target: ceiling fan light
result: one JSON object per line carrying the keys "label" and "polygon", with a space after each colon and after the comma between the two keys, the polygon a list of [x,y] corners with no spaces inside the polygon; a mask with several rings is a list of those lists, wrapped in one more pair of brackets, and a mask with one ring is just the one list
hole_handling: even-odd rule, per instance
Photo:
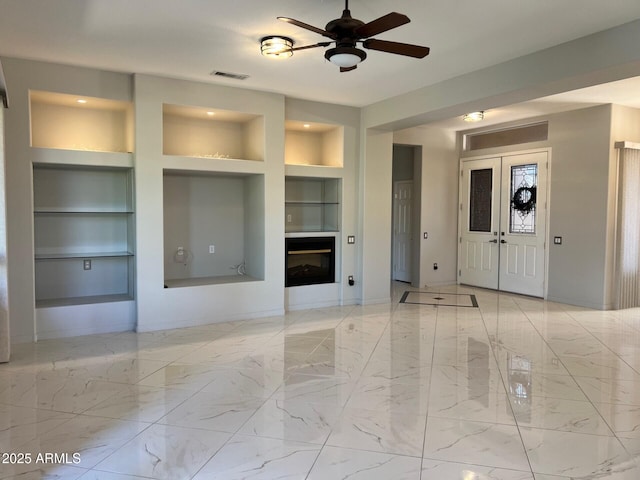
{"label": "ceiling fan light", "polygon": [[292,39],[287,37],[273,36],[269,36],[261,38],[261,51],[262,55],[272,58],[290,58],[293,54],[292,48],[294,43]]}
{"label": "ceiling fan light", "polygon": [[484,111],[475,111],[477,112],[472,112],[468,113],[463,116],[463,120],[467,122],[475,122],[480,121],[484,119]]}
{"label": "ceiling fan light", "polygon": [[366,53],[359,49],[352,47],[340,47],[330,49],[325,52],[325,58],[337,66],[344,68],[349,68],[355,66],[366,58]]}

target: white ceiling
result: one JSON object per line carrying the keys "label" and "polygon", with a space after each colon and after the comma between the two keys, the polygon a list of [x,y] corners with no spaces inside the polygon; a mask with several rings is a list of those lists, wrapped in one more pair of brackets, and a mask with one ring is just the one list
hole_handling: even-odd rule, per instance
{"label": "white ceiling", "polygon": [[[322,48],[300,51],[288,60],[271,60],[259,55],[259,38],[272,34],[291,36],[297,46],[323,41],[323,37],[277,20],[275,16],[288,16],[322,28],[329,21],[341,15],[344,0],[240,0],[229,2],[205,0],[0,0],[0,55],[50,61],[125,72],[152,74],[282,93],[292,97],[356,106],[361,106],[600,31],[640,18],[640,1],[634,0],[423,0],[350,0],[352,16],[367,22],[394,10],[411,17],[411,23],[380,35],[376,38],[431,46],[431,55],[421,60],[369,50],[367,59],[356,71],[340,73],[337,67],[324,60]],[[239,81],[210,77],[212,69],[250,75],[249,80]],[[522,108],[559,107],[552,103],[528,102]],[[556,103],[579,101],[575,99],[556,99]]]}

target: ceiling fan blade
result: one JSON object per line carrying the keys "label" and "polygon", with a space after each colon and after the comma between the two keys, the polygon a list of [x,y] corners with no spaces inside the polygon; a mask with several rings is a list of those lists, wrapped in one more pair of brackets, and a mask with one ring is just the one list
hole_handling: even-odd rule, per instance
{"label": "ceiling fan blade", "polygon": [[340,72],[346,72],[354,70],[357,68],[357,65],[355,65],[351,67],[340,67]]}
{"label": "ceiling fan blade", "polygon": [[320,42],[315,44],[298,47],[293,48],[290,50],[295,51],[302,50],[319,47],[325,47],[329,46],[333,42]]}
{"label": "ceiling fan blade", "polygon": [[403,43],[373,39],[368,39],[363,42],[363,46],[368,49],[369,49],[417,58],[423,58],[429,54],[430,49],[427,47]]}
{"label": "ceiling fan blade", "polygon": [[410,22],[410,20],[406,15],[395,12],[392,12],[377,19],[363,25],[355,29],[355,32],[359,38],[368,38],[379,34],[400,26]]}
{"label": "ceiling fan blade", "polygon": [[277,19],[291,24],[299,27],[319,34],[333,39],[336,37],[325,30],[313,26],[289,17],[277,17]]}

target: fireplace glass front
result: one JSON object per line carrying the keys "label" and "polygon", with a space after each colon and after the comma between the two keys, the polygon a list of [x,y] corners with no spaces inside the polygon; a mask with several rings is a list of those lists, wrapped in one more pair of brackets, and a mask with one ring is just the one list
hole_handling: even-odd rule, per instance
{"label": "fireplace glass front", "polygon": [[286,276],[285,287],[330,283],[335,282],[335,237],[303,237],[299,238],[285,238],[286,256]]}

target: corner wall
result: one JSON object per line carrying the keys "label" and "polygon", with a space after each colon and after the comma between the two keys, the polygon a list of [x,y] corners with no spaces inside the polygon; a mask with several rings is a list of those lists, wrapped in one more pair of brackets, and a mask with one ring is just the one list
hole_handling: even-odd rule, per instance
{"label": "corner wall", "polygon": [[390,301],[391,257],[392,177],[393,133],[372,129],[366,129],[363,136],[364,146],[362,156],[366,159],[361,166],[361,203],[360,212],[362,247],[361,267],[362,277],[355,280],[362,284],[362,304],[384,303]]}
{"label": "corner wall", "polygon": [[[458,185],[458,156],[456,148],[456,133],[439,128],[424,126],[394,132],[393,139],[395,144],[416,145],[422,146],[421,197],[421,217],[416,234],[421,242],[420,251],[420,278],[418,286],[423,287],[456,283],[457,257]],[[427,240],[422,237],[423,231],[428,233]],[[438,270],[433,269],[433,263],[438,263]]]}

